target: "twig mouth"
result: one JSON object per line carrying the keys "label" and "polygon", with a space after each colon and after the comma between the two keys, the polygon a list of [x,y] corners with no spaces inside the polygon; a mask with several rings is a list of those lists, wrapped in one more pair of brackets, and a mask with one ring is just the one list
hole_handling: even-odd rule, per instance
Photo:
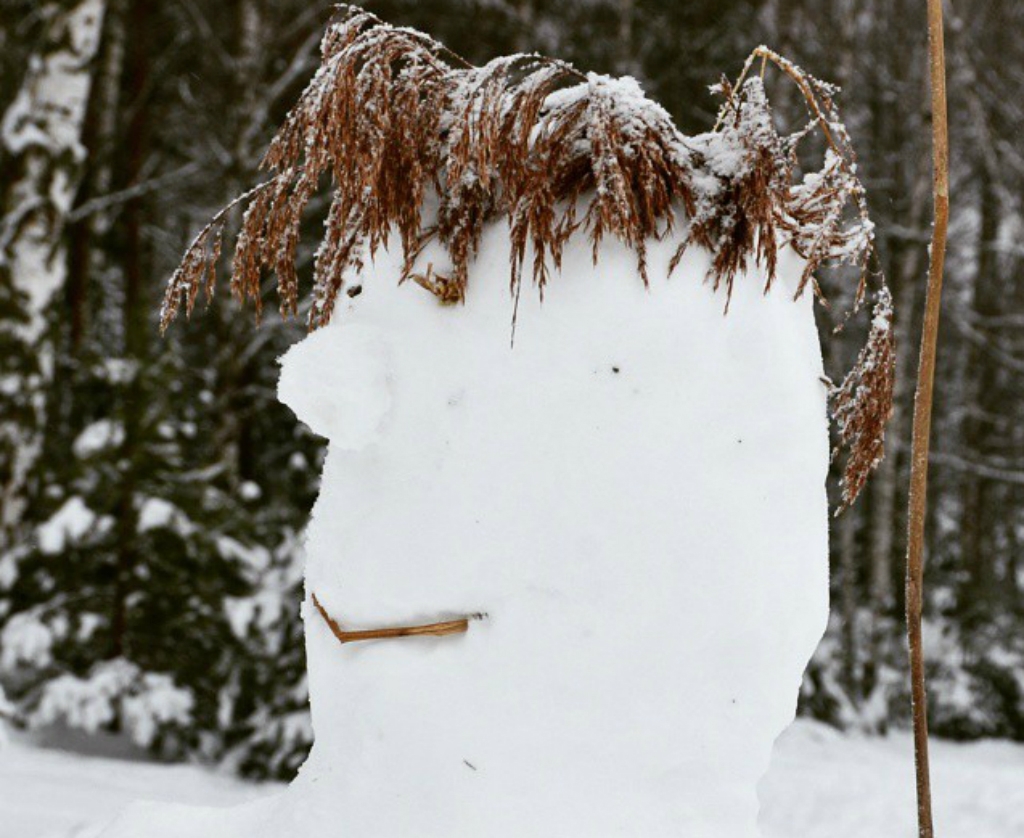
{"label": "twig mouth", "polygon": [[488,615],[481,612],[468,615],[457,619],[427,624],[362,630],[345,630],[329,613],[320,602],[314,592],[311,597],[314,606],[339,642],[343,644],[362,641],[422,636],[440,637],[464,633],[468,631],[470,621],[486,619]]}

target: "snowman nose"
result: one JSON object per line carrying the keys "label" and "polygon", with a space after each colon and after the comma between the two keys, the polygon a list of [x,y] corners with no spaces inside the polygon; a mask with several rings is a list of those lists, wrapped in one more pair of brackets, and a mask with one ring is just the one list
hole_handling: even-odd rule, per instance
{"label": "snowman nose", "polygon": [[359,641],[417,636],[431,636],[438,637],[464,633],[468,631],[469,621],[487,618],[486,613],[476,613],[452,620],[421,625],[392,627],[363,630],[345,630],[329,613],[320,602],[314,592],[312,596],[313,604],[336,638],[342,644]]}

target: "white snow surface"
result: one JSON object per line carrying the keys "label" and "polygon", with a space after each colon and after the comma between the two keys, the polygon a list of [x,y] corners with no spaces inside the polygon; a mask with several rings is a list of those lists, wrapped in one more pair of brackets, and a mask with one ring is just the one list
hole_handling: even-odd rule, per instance
{"label": "white snow surface", "polygon": [[[165,821],[182,812],[192,819],[187,806],[228,807],[255,799],[280,793],[282,785],[249,785],[195,766],[169,766],[93,757],[30,747],[17,738],[6,748],[0,747],[0,838],[97,838],[114,815],[133,801],[137,821],[146,813]],[[915,834],[912,744],[907,734],[875,739],[841,735],[810,721],[798,721],[777,741],[768,773],[760,785],[761,827],[766,838],[904,838]],[[993,741],[965,744],[933,741],[931,750],[937,834],[945,838],[1017,838],[1024,833],[1024,745]],[[136,834],[143,838],[159,833],[148,830]]]}
{"label": "white snow surface", "polygon": [[[0,838],[95,838],[122,809],[131,804],[134,811],[152,811],[158,805],[162,807],[161,820],[172,821],[175,807],[194,806],[230,806],[264,795],[280,787],[249,785],[195,766],[158,764],[80,755],[64,751],[32,747],[21,737],[12,737],[12,741],[0,751]],[[136,833],[139,838],[145,838],[153,833],[146,830]]]}
{"label": "white snow surface", "polygon": [[[826,475],[829,453],[821,355],[809,297],[792,300],[801,262],[786,253],[774,291],[765,296],[760,271],[738,277],[728,317],[725,296],[704,283],[708,256],[695,250],[665,279],[676,239],[650,244],[650,290],[637,276],[635,256],[610,242],[594,268],[586,241],[571,242],[541,304],[534,289],[523,290],[514,347],[511,343],[507,232],[499,225],[486,230],[464,306],[444,307],[413,282],[399,287],[400,254],[384,254],[360,279],[364,291],[284,358],[280,396],[331,445],[307,541],[307,588],[348,629],[417,624],[483,611],[464,636],[339,644],[307,600],[305,612],[315,746],[300,776],[283,796],[233,813],[140,810],[123,818],[104,838],[184,836],[229,838],[455,836],[668,836],[750,838],[757,835],[757,783],[767,768],[773,741],[792,719],[802,672],[826,624],[828,598]],[[445,256],[435,248],[420,258],[443,268]]]}

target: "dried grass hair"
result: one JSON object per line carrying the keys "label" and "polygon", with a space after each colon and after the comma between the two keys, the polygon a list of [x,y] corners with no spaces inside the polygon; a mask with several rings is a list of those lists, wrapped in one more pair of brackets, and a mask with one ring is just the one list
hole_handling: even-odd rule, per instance
{"label": "dried grass hair", "polygon": [[[333,191],[324,234],[315,255],[309,328],[327,324],[347,278],[357,278],[366,260],[397,231],[406,261],[401,281],[412,279],[447,304],[463,302],[484,226],[499,217],[507,220],[511,242],[510,290],[514,300],[512,329],[526,270],[541,296],[571,236],[587,235],[596,263],[604,237],[613,236],[634,252],[641,281],[648,283],[647,243],[681,227],[670,274],[690,246],[701,247],[713,256],[707,280],[729,300],[736,276],[754,265],[763,271],[765,292],[773,286],[779,250],[790,244],[806,262],[796,295],[810,287],[824,303],[813,273],[825,263],[854,265],[860,272],[854,309],[863,301],[873,231],[850,142],[833,103],[834,90],[762,46],[751,55],[736,85],[724,81],[715,88],[725,99],[714,130],[691,138],[681,134],[665,110],[645,97],[634,80],[581,73],[567,63],[535,55],[514,55],[476,68],[417,30],[394,27],[358,8],[339,7],[321,43],[322,64],[272,141],[261,165],[272,176],[225,207],[194,239],[169,283],[160,316],[165,329],[183,307],[191,315],[201,288],[211,298],[232,207],[245,206],[231,264],[231,292],[241,302],[252,300],[258,321],[262,313],[261,276],[275,272],[282,316],[297,315],[300,295],[296,263],[303,212],[326,180]],[[843,484],[844,502],[851,503],[880,456],[893,385],[892,333],[873,330],[863,354],[842,385],[833,389],[840,444],[849,449]],[[761,78],[769,62],[793,79],[808,105],[808,124],[788,137],[777,132]],[[826,149],[821,170],[796,178],[798,146],[812,132],[822,136]],[[416,272],[416,258],[430,241],[440,242],[450,259],[451,270]],[[436,210],[424,211],[429,197],[436,198]],[[748,72],[759,58],[761,75]]]}

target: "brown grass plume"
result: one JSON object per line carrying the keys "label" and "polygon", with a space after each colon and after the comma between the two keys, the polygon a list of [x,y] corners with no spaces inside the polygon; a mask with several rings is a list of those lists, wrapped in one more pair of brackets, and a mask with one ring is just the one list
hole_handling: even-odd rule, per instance
{"label": "brown grass plume", "polygon": [[[510,291],[517,301],[527,274],[541,295],[571,235],[587,235],[596,262],[603,238],[616,237],[636,254],[638,274],[647,283],[646,243],[678,227],[681,242],[670,266],[674,268],[690,245],[703,248],[713,256],[708,280],[729,299],[736,275],[755,265],[763,272],[766,292],[774,282],[779,249],[791,245],[806,261],[797,296],[809,285],[820,298],[813,273],[825,263],[845,263],[859,268],[855,307],[863,300],[873,233],[852,149],[833,102],[834,90],[762,46],[751,55],[737,83],[716,86],[724,101],[714,130],[691,138],[680,133],[665,110],[645,97],[635,81],[581,73],[564,62],[535,55],[506,56],[475,68],[421,32],[391,26],[359,8],[340,7],[322,39],[320,67],[272,141],[261,166],[272,175],[217,214],[192,242],[168,286],[160,318],[165,329],[183,307],[190,315],[200,292],[212,296],[225,232],[233,206],[244,206],[231,264],[231,292],[241,302],[251,299],[260,318],[262,276],[274,272],[283,316],[298,313],[300,293],[296,264],[302,218],[311,199],[330,184],[330,207],[314,263],[309,326],[314,329],[329,322],[339,294],[394,231],[406,257],[404,276],[433,292],[442,303],[462,303],[485,223],[504,218],[511,238]],[[843,499],[851,503],[881,454],[884,428],[891,407],[893,368],[891,312],[886,291],[874,322],[890,324],[884,334],[873,327],[867,348],[833,396],[841,446],[848,448]],[[761,77],[769,61],[794,81],[807,103],[808,125],[790,136],[777,133]],[[826,147],[822,168],[798,178],[797,153],[803,138],[817,133]],[[416,257],[430,240],[440,242],[450,258],[449,272],[415,272]],[[762,73],[748,73],[758,59]]]}

